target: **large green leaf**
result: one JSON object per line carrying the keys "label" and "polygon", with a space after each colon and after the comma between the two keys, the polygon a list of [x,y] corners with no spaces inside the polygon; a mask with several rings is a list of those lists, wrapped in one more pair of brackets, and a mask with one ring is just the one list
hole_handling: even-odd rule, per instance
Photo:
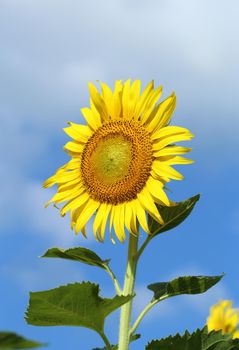
{"label": "large green leaf", "polygon": [[159,211],[164,221],[164,225],[161,225],[150,216],[149,217],[149,225],[150,231],[154,234],[151,236],[155,236],[161,233],[169,230],[172,229],[182,223],[189,215],[193,209],[196,203],[199,200],[200,196],[199,194],[197,195],[192,197],[184,201],[176,203],[174,204],[176,205],[168,207],[166,206],[158,206]]}
{"label": "large green leaf", "polygon": [[146,346],[146,350],[239,350],[239,340],[235,339],[233,340],[230,334],[222,335],[221,331],[217,332],[212,332],[208,333],[207,326],[202,329],[190,334],[187,330],[183,336],[178,334],[174,336],[170,336],[166,338],[158,340],[154,340]]}
{"label": "large green leaf", "polygon": [[109,262],[109,260],[103,260],[93,251],[89,249],[81,247],[72,248],[68,249],[63,249],[55,247],[54,248],[48,249],[44,254],[42,257],[55,258],[60,258],[72,260],[84,263],[90,265],[101,267],[101,268],[106,269]]}
{"label": "large green leaf", "polygon": [[15,333],[11,332],[0,332],[0,349],[28,349],[35,348],[43,346],[47,345],[46,344],[40,343],[35,341],[29,340]]}
{"label": "large green leaf", "polygon": [[129,301],[134,296],[116,296],[110,300],[99,296],[99,286],[88,282],[84,282],[80,283],[71,284],[46,291],[36,292],[31,292],[29,306],[26,315],[26,321],[30,324],[40,326],[83,326],[94,330],[101,334],[103,333],[105,319],[109,314]]}
{"label": "large green leaf", "polygon": [[224,275],[218,276],[189,276],[179,277],[168,282],[162,282],[151,284],[147,287],[154,292],[154,296],[153,300],[163,299],[166,298],[182,294],[199,294],[205,292],[219,282]]}

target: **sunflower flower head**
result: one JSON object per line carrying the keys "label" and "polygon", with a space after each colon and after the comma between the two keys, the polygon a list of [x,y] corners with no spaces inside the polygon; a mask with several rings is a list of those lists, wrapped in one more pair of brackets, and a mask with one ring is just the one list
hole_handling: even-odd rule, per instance
{"label": "sunflower flower head", "polygon": [[72,159],[64,165],[51,177],[43,183],[45,188],[58,184],[58,191],[48,203],[65,203],[61,210],[61,216],[70,213],[72,227],[76,233],[81,232],[85,235],[85,227],[90,218],[95,214],[93,221],[93,231],[97,240],[103,241],[107,222],[109,222],[110,234],[112,238],[112,228],[120,241],[124,241],[126,237],[125,228],[131,234],[138,235],[138,223],[149,235],[150,232],[147,221],[148,214],[162,225],[163,221],[156,204],[171,206],[170,202],[164,190],[165,183],[173,180],[180,180],[184,177],[171,166],[178,164],[188,164],[192,161],[182,156],[192,149],[175,145],[176,142],[190,140],[193,136],[188,129],[177,126],[170,126],[169,123],[176,105],[176,97],[174,93],[163,101],[158,103],[162,93],[162,87],[154,88],[153,80],[141,93],[139,80],[133,81],[127,80],[126,82],[116,81],[113,92],[106,84],[102,83],[100,93],[93,84],[89,83],[90,99],[90,107],[80,109],[87,123],[83,125],[69,122],[69,126],[63,130],[73,139],[63,147]]}
{"label": "sunflower flower head", "polygon": [[233,339],[239,338],[239,331],[238,327],[239,323],[239,313],[237,309],[232,308],[232,302],[229,300],[223,300],[212,306],[210,310],[210,314],[207,320],[208,332],[215,330],[216,331],[221,330],[223,335],[224,334],[228,333],[232,334]]}

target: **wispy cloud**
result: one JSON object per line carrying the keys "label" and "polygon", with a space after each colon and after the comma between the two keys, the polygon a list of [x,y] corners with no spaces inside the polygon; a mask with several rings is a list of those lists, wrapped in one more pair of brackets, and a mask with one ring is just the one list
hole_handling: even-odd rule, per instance
{"label": "wispy cloud", "polygon": [[74,268],[69,263],[62,261],[45,261],[45,259],[39,259],[32,260],[30,264],[26,261],[13,261],[12,264],[4,265],[0,267],[0,273],[2,277],[7,280],[11,280],[16,287],[21,291],[25,293],[31,291],[43,290],[50,288],[55,288],[61,285],[76,282],[81,282],[84,277],[81,267],[78,266]]}

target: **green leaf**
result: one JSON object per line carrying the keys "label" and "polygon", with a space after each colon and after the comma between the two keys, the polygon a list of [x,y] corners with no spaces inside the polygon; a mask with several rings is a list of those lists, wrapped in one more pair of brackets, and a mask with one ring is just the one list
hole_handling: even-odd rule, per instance
{"label": "green leaf", "polygon": [[179,334],[158,340],[154,340],[146,346],[146,350],[239,350],[239,340],[235,339],[233,340],[231,335],[229,334],[222,335],[221,331],[215,332],[215,331],[208,333],[207,327],[205,327],[201,330],[198,330],[191,334],[187,330],[183,336],[179,335]]}
{"label": "green leaf", "polygon": [[219,282],[224,275],[219,276],[189,276],[179,277],[168,282],[162,282],[151,284],[146,287],[154,292],[154,296],[153,300],[162,299],[182,294],[199,294],[205,292]]}
{"label": "green leaf", "polygon": [[11,332],[0,332],[0,349],[28,349],[35,348],[43,346],[47,345],[46,344],[40,343],[35,341],[29,340],[15,333]]}
{"label": "green leaf", "polygon": [[79,247],[68,249],[63,249],[55,247],[47,250],[42,257],[55,258],[59,258],[72,260],[84,263],[90,265],[97,266],[101,268],[106,269],[108,264],[110,260],[103,260],[93,251],[89,249],[81,247]]}
{"label": "green leaf", "polygon": [[192,197],[184,201],[176,203],[174,204],[176,205],[168,207],[157,205],[158,209],[164,221],[164,225],[161,225],[150,216],[149,217],[149,227],[151,232],[153,233],[152,236],[153,237],[161,233],[169,230],[172,229],[182,223],[189,215],[193,209],[196,203],[199,200],[200,196],[199,194],[197,195]]}
{"label": "green leaf", "polygon": [[84,282],[80,283],[71,284],[46,291],[36,292],[31,292],[29,306],[26,315],[26,322],[32,325],[43,326],[83,326],[94,330],[101,334],[103,333],[105,319],[109,314],[129,301],[134,296],[116,296],[110,300],[99,296],[99,286],[88,282]]}

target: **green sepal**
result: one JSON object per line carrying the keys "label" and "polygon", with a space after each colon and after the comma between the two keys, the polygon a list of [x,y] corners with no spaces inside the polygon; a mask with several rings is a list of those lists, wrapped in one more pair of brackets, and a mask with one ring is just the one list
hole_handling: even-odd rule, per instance
{"label": "green sepal", "polygon": [[133,295],[125,296],[116,296],[111,299],[99,297],[99,285],[93,284],[89,282],[78,283],[70,284],[53,289],[39,292],[31,292],[29,304],[26,314],[26,320],[28,324],[39,326],[80,326],[92,329],[103,335],[105,318],[112,312],[126,303],[134,297]]}
{"label": "green sepal", "polygon": [[221,331],[213,331],[208,333],[207,325],[202,330],[198,329],[194,333],[190,334],[187,330],[184,335],[176,334],[175,336],[171,336],[158,340],[154,340],[147,345],[145,349],[148,350],[239,350],[239,339],[232,339],[231,334],[222,334]]}
{"label": "green sepal", "polygon": [[163,299],[178,295],[185,294],[200,294],[205,292],[219,282],[224,275],[220,275],[218,276],[185,276],[176,278],[168,282],[161,282],[148,285],[147,288],[154,292],[154,296],[153,300]]}
{"label": "green sepal", "polygon": [[6,349],[4,350],[11,349],[30,349],[44,346],[48,345],[42,343],[27,339],[13,332],[1,331],[0,334],[0,349]]}
{"label": "green sepal", "polygon": [[42,257],[53,258],[59,258],[77,261],[83,263],[94,266],[97,266],[101,268],[106,269],[110,260],[110,259],[106,260],[102,260],[95,252],[89,249],[81,247],[77,247],[68,249],[63,249],[55,247],[54,248],[48,249],[42,256]]}
{"label": "green sepal", "polygon": [[189,215],[193,209],[196,203],[199,200],[200,196],[199,194],[197,195],[192,197],[184,201],[180,202],[176,202],[175,205],[169,207],[165,206],[157,205],[159,212],[163,219],[164,223],[163,225],[160,224],[156,221],[150,216],[149,217],[149,228],[151,233],[152,231],[152,236],[155,236],[159,234],[174,228],[175,227],[182,223]]}

